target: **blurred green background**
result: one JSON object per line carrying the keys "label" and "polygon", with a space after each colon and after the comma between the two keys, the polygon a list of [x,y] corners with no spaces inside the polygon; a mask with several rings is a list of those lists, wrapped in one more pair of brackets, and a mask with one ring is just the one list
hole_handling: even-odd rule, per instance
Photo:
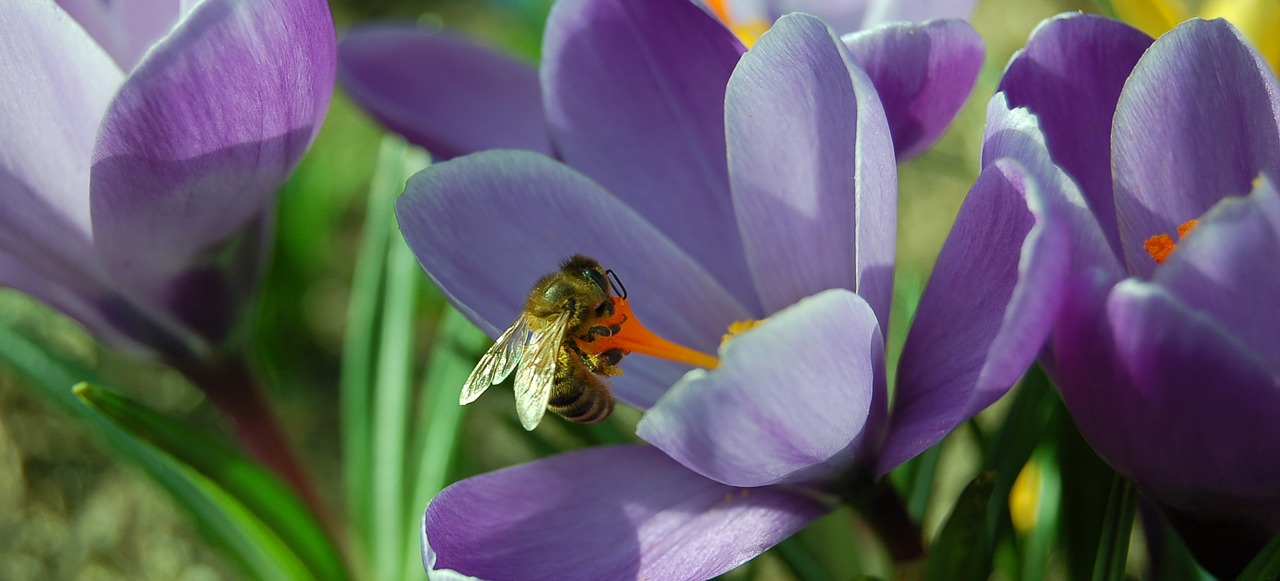
{"label": "blurred green background", "polygon": [[[117,461],[75,421],[20,384],[15,374],[0,365],[0,579],[178,579],[188,581],[239,577],[237,568],[203,540],[189,520],[161,489],[130,465]],[[251,325],[250,339],[258,368],[287,429],[329,505],[341,506],[343,500],[338,400],[338,380],[348,300],[368,187],[383,132],[344,96],[339,87],[319,139],[282,192],[273,264]],[[986,67],[967,105],[937,147],[900,168],[899,266],[904,287],[922,285],[970,183],[976,176],[985,105],[1006,62],[1041,19],[1066,11],[1090,10],[1093,5],[1065,0],[985,0],[971,20],[987,43]],[[57,356],[113,377],[113,387],[184,423],[226,434],[222,419],[177,373],[102,350],[74,324],[14,291],[0,290],[0,324],[36,341]],[[427,26],[447,26],[535,62],[548,0],[332,0],[338,31],[358,21],[383,18],[415,19]],[[464,416],[461,451],[450,476],[459,477],[504,466],[545,453],[543,446],[574,447],[601,437],[598,430],[625,429],[637,414],[624,412],[608,427],[553,427],[538,441],[510,429],[514,420],[508,398],[482,398]],[[925,530],[935,529],[964,486],[978,471],[972,430],[962,429],[941,445],[943,458],[930,503]],[[413,348],[419,362],[425,360],[442,302],[422,275]],[[801,538],[818,538],[830,530],[850,528],[850,519],[837,515],[813,525]],[[785,572],[773,556],[753,563],[758,579]],[[975,426],[988,425],[1006,411],[1000,404],[980,417]],[[906,317],[896,317],[893,337],[901,341]],[[835,553],[820,559],[847,559]]]}

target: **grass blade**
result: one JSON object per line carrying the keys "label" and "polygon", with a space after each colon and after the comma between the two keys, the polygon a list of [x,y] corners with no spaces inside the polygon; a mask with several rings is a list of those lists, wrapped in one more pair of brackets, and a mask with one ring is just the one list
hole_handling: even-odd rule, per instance
{"label": "grass blade", "polygon": [[1094,565],[1092,577],[1093,581],[1120,581],[1124,579],[1124,572],[1127,559],[1130,535],[1136,507],[1136,494],[1132,485],[1117,473],[1113,481],[1110,496],[1108,500],[1102,535]]}

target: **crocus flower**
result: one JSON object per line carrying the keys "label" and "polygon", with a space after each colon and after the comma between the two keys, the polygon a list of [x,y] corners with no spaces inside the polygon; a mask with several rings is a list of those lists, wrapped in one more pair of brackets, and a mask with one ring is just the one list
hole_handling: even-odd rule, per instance
{"label": "crocus flower", "polygon": [[[1016,256],[1034,220],[1008,219],[1020,181],[994,176],[980,181],[965,212],[980,212],[1014,243],[974,245],[972,232],[959,232],[943,253],[907,341],[891,414],[887,399],[884,348],[894,269],[896,170],[888,123],[869,79],[828,27],[808,14],[783,16],[745,56],[736,38],[705,12],[684,0],[571,0],[554,6],[547,29],[543,79],[554,147],[565,163],[534,151],[485,151],[434,165],[411,179],[397,209],[402,231],[424,268],[455,306],[493,337],[514,321],[533,282],[574,252],[592,255],[622,278],[635,318],[663,337],[705,353],[718,353],[718,365],[708,371],[633,352],[611,384],[618,400],[646,411],[637,431],[646,443],[578,451],[460,481],[433,498],[423,519],[424,563],[433,576],[536,579],[694,579],[715,576],[753,557],[832,508],[835,502],[919,453],[1004,393],[1037,354],[1050,320],[1036,317],[1043,290],[1024,285]],[[731,322],[759,320],[751,329],[722,340]]]}
{"label": "crocus flower", "polygon": [[[571,62],[570,73],[592,76],[667,74],[639,52],[626,61],[611,60],[616,56],[579,54],[578,38],[600,34],[599,27],[626,39],[636,36],[623,22],[580,17],[551,23],[540,69],[447,33],[430,33],[409,24],[370,24],[348,30],[339,46],[339,79],[351,96],[387,127],[444,159],[492,148],[526,149],[568,160],[580,153],[554,149],[557,134],[568,130],[614,132],[616,139],[629,139],[658,128],[618,127],[620,119],[595,117],[574,121],[595,126],[567,128],[570,115],[563,108],[579,106],[564,92],[560,61]],[[923,23],[892,22],[842,37],[850,53],[869,76],[883,103],[899,159],[918,155],[934,142],[955,116],[975,82],[983,60],[982,41],[965,21],[936,20]],[[746,47],[715,29],[722,25],[713,20],[690,32],[701,36],[705,51],[742,54]],[[622,83],[629,93],[611,97],[656,108],[668,97],[639,83]],[[733,65],[730,57],[719,58],[712,79],[722,85]],[[723,107],[721,102],[703,104],[711,109],[686,112],[689,117],[704,118]],[[664,117],[645,120],[666,125],[683,114],[674,111]],[[635,167],[648,167],[640,157]],[[658,33],[674,39],[674,32]],[[655,150],[649,157],[666,155]],[[704,9],[694,4],[688,11]]]}
{"label": "crocus flower", "polygon": [[1044,22],[1008,67],[990,107],[984,164],[1021,163],[1044,195],[1027,202],[1049,229],[1070,232],[1070,267],[1062,274],[1060,306],[1045,362],[1082,434],[1102,457],[1162,508],[1204,566],[1221,575],[1233,576],[1280,528],[1280,467],[1274,451],[1280,444],[1280,308],[1275,253],[1280,247],[1280,206],[1273,185],[1280,169],[1280,87],[1260,55],[1225,21],[1188,20],[1157,40],[1123,24],[1098,17],[1071,14]]}
{"label": "crocus flower", "polygon": [[27,292],[80,321],[101,340],[118,347],[179,359],[205,354],[225,341],[262,268],[271,231],[274,195],[310,144],[324,116],[331,94],[336,59],[331,16],[321,0],[207,0],[182,13],[178,1],[149,3],[145,10],[131,2],[68,1],[18,0],[0,14],[0,120],[4,127],[0,146],[0,283]]}
{"label": "crocus flower", "polygon": [[821,18],[840,35],[873,28],[891,21],[919,22],[941,18],[968,18],[977,3],[972,0],[731,0],[704,0],[705,5],[746,43],[751,44],[781,16],[793,12],[809,13]]}

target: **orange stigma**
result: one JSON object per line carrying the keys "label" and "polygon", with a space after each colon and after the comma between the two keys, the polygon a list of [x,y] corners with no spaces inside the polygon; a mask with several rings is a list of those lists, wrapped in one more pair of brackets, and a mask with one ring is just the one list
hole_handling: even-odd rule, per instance
{"label": "orange stigma", "polygon": [[585,351],[592,354],[599,354],[617,348],[627,353],[638,353],[679,362],[703,368],[713,369],[718,366],[718,358],[669,341],[655,334],[642,325],[634,315],[626,299],[614,297],[614,315],[600,326],[611,330],[610,334],[598,334],[588,341],[578,337],[578,345]]}
{"label": "orange stigma", "polygon": [[741,21],[737,21],[730,15],[727,2],[732,0],[707,0],[706,4],[713,14],[740,39],[747,48],[751,48],[764,32],[770,28],[771,23],[761,18],[754,18]]}
{"label": "orange stigma", "polygon": [[[1158,264],[1162,264],[1171,254],[1175,250],[1177,245],[1168,234],[1161,234],[1149,237],[1144,243],[1144,249],[1152,258]],[[1177,227],[1177,232],[1180,240],[1186,237],[1189,232],[1199,225],[1199,220],[1193,219],[1183,223]]]}

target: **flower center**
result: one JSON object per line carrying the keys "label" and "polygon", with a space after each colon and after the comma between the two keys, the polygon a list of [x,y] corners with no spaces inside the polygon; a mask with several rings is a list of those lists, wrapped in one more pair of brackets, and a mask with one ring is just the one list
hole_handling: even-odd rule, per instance
{"label": "flower center", "polygon": [[716,17],[730,29],[743,43],[747,48],[751,48],[761,35],[770,28],[771,24],[767,19],[756,17],[750,17],[739,20],[734,18],[729,12],[727,2],[732,0],[707,0],[706,3]]}
{"label": "flower center", "polygon": [[[1158,264],[1163,263],[1171,254],[1175,250],[1177,245],[1168,234],[1160,234],[1151,237],[1146,240],[1144,244],[1144,249],[1152,258]],[[1178,226],[1177,231],[1180,240],[1186,237],[1199,223],[1197,219],[1192,219]]]}
{"label": "flower center", "polygon": [[579,347],[586,353],[597,355],[614,350],[621,351],[623,355],[631,353],[639,353],[709,369],[713,369],[718,366],[718,358],[669,341],[655,334],[642,325],[634,315],[626,299],[616,296],[612,298],[614,307],[612,316],[591,328],[586,336],[576,338]]}

